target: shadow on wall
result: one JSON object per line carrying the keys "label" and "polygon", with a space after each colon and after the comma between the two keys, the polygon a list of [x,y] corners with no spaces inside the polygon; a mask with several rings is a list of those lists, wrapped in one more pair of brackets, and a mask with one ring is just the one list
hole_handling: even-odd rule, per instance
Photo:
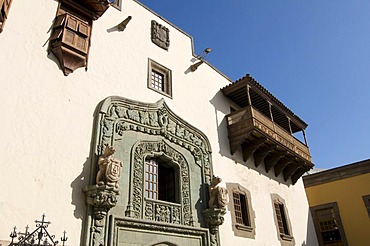
{"label": "shadow on wall", "polygon": [[282,184],[289,186],[292,184],[290,179],[285,182],[281,174],[276,177],[273,168],[267,174],[264,164],[262,164],[257,167],[255,167],[254,163],[253,156],[249,158],[246,162],[244,162],[241,151],[241,147],[232,155],[230,151],[230,146],[228,141],[219,141],[222,140],[228,140],[228,132],[227,127],[226,116],[219,123],[217,116],[219,114],[226,115],[230,113],[230,106],[235,104],[223,95],[220,89],[210,101],[210,103],[214,106],[216,119],[215,123],[217,128],[219,148],[219,154],[232,160],[237,164],[240,164],[259,173],[260,175],[264,175],[270,179]]}
{"label": "shadow on wall", "polygon": [[102,102],[100,101],[95,109],[91,131],[90,148],[90,155],[86,159],[86,160],[82,165],[82,170],[80,174],[71,182],[70,186],[72,190],[71,204],[75,206],[74,215],[75,219],[80,219],[81,221],[80,245],[84,245],[85,235],[85,227],[87,211],[86,201],[85,194],[83,191],[83,189],[92,183],[95,178],[96,174],[92,173],[96,171],[91,169],[91,163],[96,163],[98,157],[94,153],[94,149],[95,129],[98,123],[98,114],[99,114],[98,110]]}
{"label": "shadow on wall", "polygon": [[[82,170],[79,176],[72,182],[70,186],[72,189],[72,195],[71,200],[72,198],[71,204],[75,206],[74,215],[75,218],[81,220],[81,224],[82,232],[84,231],[84,219],[86,215],[85,195],[83,191],[83,188],[87,186],[89,181],[89,177],[90,169],[89,167],[91,162],[91,158],[89,156],[83,164]],[[81,233],[80,239],[81,245],[83,241],[83,233]]]}
{"label": "shadow on wall", "polygon": [[313,219],[310,210],[308,210],[307,228],[306,239],[306,243],[304,244],[301,245],[304,246],[302,245],[312,246],[316,246],[320,245],[318,243],[316,231],[315,229]]}
{"label": "shadow on wall", "polygon": [[195,206],[197,212],[198,222],[201,226],[202,227],[206,227],[202,211],[207,208],[207,204],[203,204],[206,203],[204,202],[209,200],[208,193],[208,185],[206,184],[201,184],[199,190],[199,198],[196,203]]}
{"label": "shadow on wall", "polygon": [[85,200],[85,195],[83,192],[83,188],[87,186],[88,184],[89,173],[90,169],[89,167],[91,160],[89,156],[83,164],[82,170],[79,176],[72,182],[70,186],[72,189],[72,199],[71,204],[75,206],[74,215],[75,219],[80,219],[82,220],[85,216],[86,209]]}
{"label": "shadow on wall", "polygon": [[230,113],[230,109],[229,105],[232,105],[232,103],[225,103],[225,101],[227,102],[230,100],[225,97],[224,96],[220,90],[215,94],[215,95],[210,101],[210,103],[214,106],[216,118],[216,122],[215,123],[217,128],[219,148],[219,153],[223,156],[230,158],[228,159],[233,159],[233,157],[230,152],[230,147],[228,141],[219,141],[222,139],[228,139],[228,135],[226,117],[223,118],[221,122],[218,122],[217,113],[218,112],[219,112],[224,115],[226,115]]}

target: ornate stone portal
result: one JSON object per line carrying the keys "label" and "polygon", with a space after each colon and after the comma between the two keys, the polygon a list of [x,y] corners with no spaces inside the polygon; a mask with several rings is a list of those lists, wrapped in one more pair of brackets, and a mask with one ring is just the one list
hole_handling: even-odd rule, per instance
{"label": "ornate stone portal", "polygon": [[[218,226],[223,222],[222,194],[218,192],[217,201],[218,205],[214,208],[207,210],[209,194],[208,187],[211,183],[212,172],[211,151],[209,141],[205,135],[172,112],[165,103],[163,99],[153,104],[143,103],[119,97],[108,97],[99,106],[96,117],[93,144],[93,159],[91,165],[90,186],[85,189],[88,207],[86,223],[86,245],[93,246],[111,246],[128,245],[134,242],[126,240],[146,240],[150,242],[153,236],[160,233],[163,241],[169,240],[180,245],[185,236],[180,232],[187,231],[186,235],[197,235],[200,239],[188,245],[210,245],[209,237],[214,245],[219,245],[218,232]],[[176,181],[178,185],[178,199],[174,202],[148,199],[144,196],[145,184],[145,159],[149,157],[164,159],[173,166],[178,174]],[[112,177],[101,175],[111,169]],[[213,189],[218,191],[224,191],[215,185]],[[124,164],[121,176],[121,160]],[[170,234],[179,236],[167,238]],[[208,226],[211,230],[205,230],[204,226]],[[113,152],[117,159],[112,157]]]}

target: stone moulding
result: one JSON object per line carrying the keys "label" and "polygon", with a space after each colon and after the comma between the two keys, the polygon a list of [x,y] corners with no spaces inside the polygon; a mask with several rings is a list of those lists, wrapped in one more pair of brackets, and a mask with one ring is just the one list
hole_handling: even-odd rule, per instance
{"label": "stone moulding", "polygon": [[105,227],[108,213],[110,209],[116,206],[117,202],[117,196],[119,195],[119,191],[115,187],[103,185],[97,186],[99,185],[92,185],[87,187],[83,190],[86,195],[86,201],[88,205],[92,207],[93,211],[92,217],[93,221],[90,228],[91,236],[90,241],[90,245],[95,246],[101,246],[105,245]]}
{"label": "stone moulding", "polygon": [[154,222],[144,222],[140,220],[132,218],[117,218],[112,216],[112,219],[114,227],[114,233],[111,233],[111,237],[110,241],[114,243],[111,245],[117,245],[117,242],[115,242],[117,236],[116,235],[120,229],[127,228],[131,230],[136,229],[142,231],[151,232],[155,232],[168,233],[171,235],[177,234],[183,237],[189,236],[192,237],[197,237],[201,238],[201,246],[210,246],[209,239],[210,235],[208,230],[203,228],[196,228],[187,226],[179,225],[163,225],[162,223]]}
{"label": "stone moulding", "polygon": [[220,240],[219,239],[219,226],[223,224],[224,220],[224,216],[226,213],[226,209],[224,208],[210,208],[202,211],[203,214],[205,218],[206,223],[210,230],[210,236],[211,246],[215,246],[219,245]]}

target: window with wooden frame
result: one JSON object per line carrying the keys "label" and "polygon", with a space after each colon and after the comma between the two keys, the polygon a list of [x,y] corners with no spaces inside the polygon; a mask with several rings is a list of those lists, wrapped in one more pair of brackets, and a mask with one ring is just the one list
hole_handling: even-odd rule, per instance
{"label": "window with wooden frame", "polygon": [[164,95],[169,97],[172,98],[172,81],[171,70],[150,59],[149,58],[148,73],[148,88],[149,88]]}
{"label": "window with wooden frame", "polygon": [[236,222],[238,224],[250,227],[251,225],[249,213],[248,208],[248,202],[245,195],[241,193],[237,192],[233,192],[233,196],[234,210]]}
{"label": "window with wooden frame", "polygon": [[157,159],[147,159],[145,162],[145,197],[150,199],[170,202],[177,203],[179,202],[177,193],[176,176],[176,172],[174,167],[167,163],[161,161]]}
{"label": "window with wooden frame", "polygon": [[12,1],[13,0],[0,0],[0,29],[0,33],[2,32],[6,21],[8,16],[9,11]]}
{"label": "window with wooden frame", "polygon": [[334,203],[329,203],[316,206],[310,208],[316,232],[318,239],[320,245],[338,245],[344,246],[348,245],[345,234],[340,215],[338,206],[336,202],[332,202]]}
{"label": "window with wooden frame", "polygon": [[236,236],[250,238],[254,238],[255,234],[255,223],[254,221],[255,215],[251,205],[251,194],[247,189],[236,183],[226,183],[226,186],[229,192],[229,209],[231,212],[231,219],[232,219],[234,235]]}
{"label": "window with wooden frame", "polygon": [[285,213],[285,209],[284,204],[283,204],[279,202],[274,202],[274,205],[276,217],[280,234],[289,235],[291,235],[290,234],[289,230]]}
{"label": "window with wooden frame", "polygon": [[271,194],[272,201],[273,205],[274,215],[274,219],[278,234],[278,238],[282,245],[294,245],[294,239],[289,218],[284,199],[282,199],[279,195],[275,194]]}
{"label": "window with wooden frame", "polygon": [[92,23],[93,19],[92,15],[84,8],[75,3],[67,1],[62,1],[58,9],[56,17],[53,24],[52,35],[51,33],[49,50],[56,56],[65,75],[69,74],[79,67],[83,67],[87,68],[88,56],[90,43]]}
{"label": "window with wooden frame", "polygon": [[88,51],[90,34],[90,29],[91,25],[88,21],[73,15],[69,13],[65,13],[58,16],[56,18],[53,26],[54,30],[53,34],[50,39],[51,43],[53,44],[57,42],[62,42],[72,48],[86,55],[87,55]]}
{"label": "window with wooden frame", "polygon": [[363,195],[363,199],[365,206],[365,207],[367,210],[368,215],[370,218],[370,195],[365,195],[364,197]]}

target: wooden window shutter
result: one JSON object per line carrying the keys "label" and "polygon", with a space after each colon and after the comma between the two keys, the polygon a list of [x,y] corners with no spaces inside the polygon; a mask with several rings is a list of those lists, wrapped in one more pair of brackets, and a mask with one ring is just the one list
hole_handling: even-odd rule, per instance
{"label": "wooden window shutter", "polygon": [[78,32],[79,30],[79,33],[87,37],[89,36],[89,26],[81,22],[79,25]]}
{"label": "wooden window shutter", "polygon": [[57,16],[55,19],[53,26],[55,28],[62,26],[63,26],[66,18],[66,14],[62,14],[62,15]]}
{"label": "wooden window shutter", "polygon": [[52,34],[50,38],[51,41],[54,41],[60,38],[63,32],[63,26],[65,22],[66,16],[66,14],[64,14],[56,17],[54,21],[53,28],[54,29]]}

